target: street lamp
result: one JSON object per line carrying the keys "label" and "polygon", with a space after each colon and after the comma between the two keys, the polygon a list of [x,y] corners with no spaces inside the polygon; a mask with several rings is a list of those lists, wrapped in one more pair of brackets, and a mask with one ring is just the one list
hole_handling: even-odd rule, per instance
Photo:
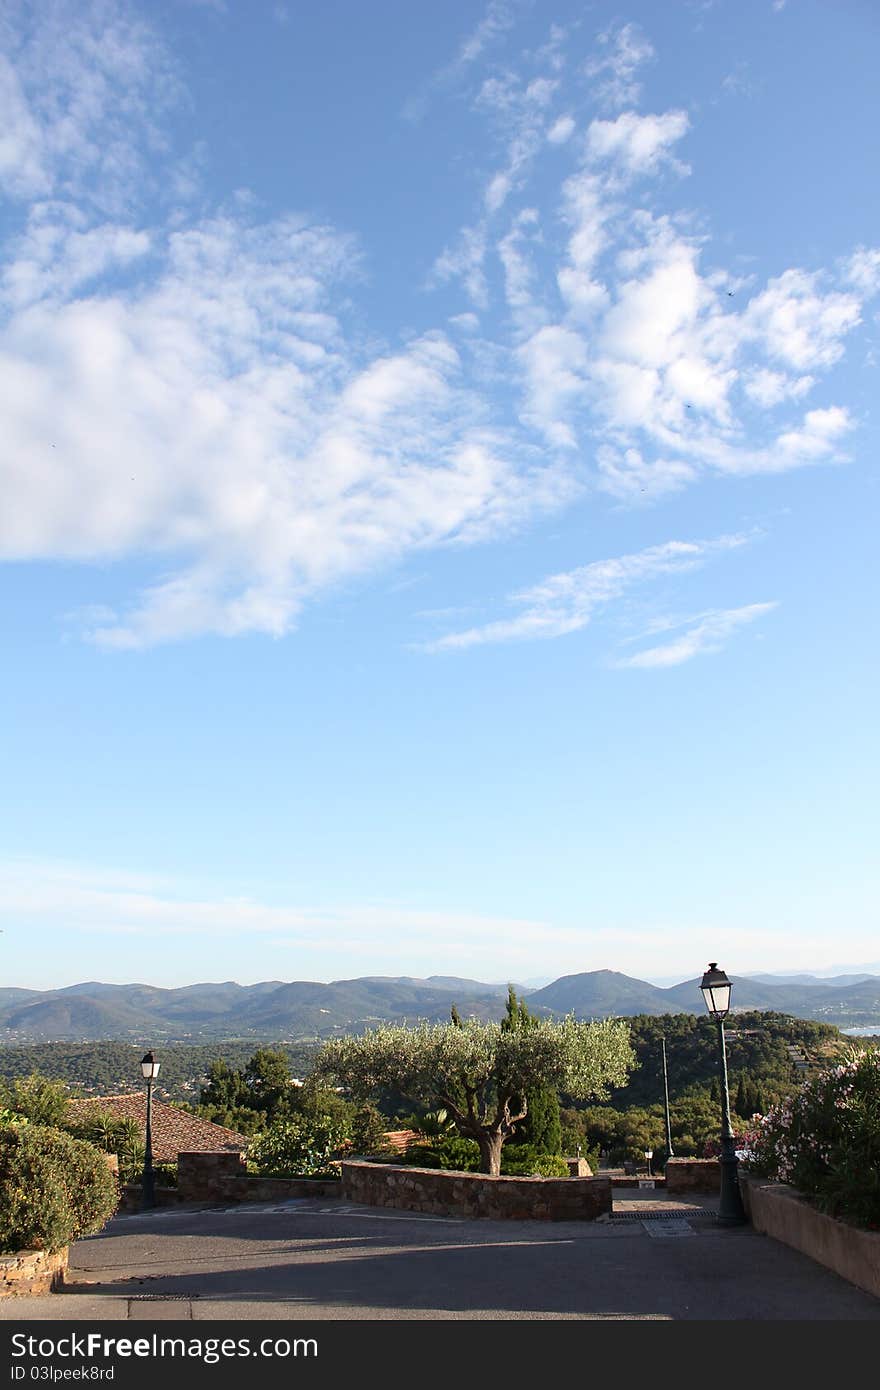
{"label": "street lamp", "polygon": [[703,976],[700,987],[708,1012],[717,1024],[719,1043],[719,1071],[722,1114],[720,1163],[721,1167],[721,1186],[718,1224],[731,1226],[743,1224],[747,1220],[741,1197],[738,1178],[738,1164],[731,1121],[724,1029],[724,1020],[730,1009],[731,983],[724,971],[718,969],[717,963],[712,962]]}
{"label": "street lamp", "polygon": [[644,1150],[644,1155],[647,1165],[648,1178],[652,1177],[651,1161],[653,1157],[653,1149],[649,1149]]}
{"label": "street lamp", "polygon": [[152,1148],[152,1090],[153,1084],[158,1075],[161,1064],[155,1060],[151,1050],[142,1058],[141,1069],[147,1086],[146,1113],[145,1151],[142,1179],[142,1209],[154,1208],[156,1204]]}

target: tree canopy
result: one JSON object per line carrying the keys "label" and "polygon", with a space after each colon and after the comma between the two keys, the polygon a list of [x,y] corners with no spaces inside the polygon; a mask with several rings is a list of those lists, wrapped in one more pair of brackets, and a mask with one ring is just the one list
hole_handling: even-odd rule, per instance
{"label": "tree canopy", "polygon": [[478,1141],[483,1172],[498,1175],[502,1145],[528,1113],[527,1094],[546,1085],[577,1099],[606,1099],[611,1086],[623,1086],[634,1060],[626,1024],[612,1019],[587,1024],[569,1017],[559,1021],[535,1020],[526,1027],[509,1027],[497,1022],[462,1021],[454,1017],[449,1024],[423,1024],[415,1028],[385,1026],[358,1037],[340,1037],[327,1042],[319,1053],[312,1076],[337,1081],[364,1099],[383,1087],[394,1086],[415,1102],[444,1106],[462,1136]]}

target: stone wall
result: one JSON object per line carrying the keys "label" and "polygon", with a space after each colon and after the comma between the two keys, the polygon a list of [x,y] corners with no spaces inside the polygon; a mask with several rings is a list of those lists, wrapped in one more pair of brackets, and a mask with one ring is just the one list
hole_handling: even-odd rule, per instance
{"label": "stone wall", "polygon": [[178,1192],[180,1201],[191,1201],[240,1200],[239,1193],[247,1177],[245,1161],[239,1151],[218,1151],[214,1152],[182,1152],[178,1154]]}
{"label": "stone wall", "polygon": [[43,1250],[32,1250],[13,1253],[0,1253],[0,1298],[9,1298],[32,1294],[44,1294],[61,1289],[68,1264],[68,1247],[52,1254]]}
{"label": "stone wall", "polygon": [[678,1158],[668,1158],[664,1168],[665,1185],[667,1193],[707,1193],[712,1194],[720,1192],[720,1164],[717,1158],[706,1159]]}
{"label": "stone wall", "polygon": [[367,1205],[399,1208],[434,1214],[503,1219],[593,1220],[612,1210],[611,1179],[599,1177],[542,1178],[532,1177],[490,1177],[480,1174],[355,1161],[342,1163],[342,1195],[347,1200]]}
{"label": "stone wall", "polygon": [[[157,1185],[155,1191],[156,1205],[162,1207],[187,1203],[230,1204],[246,1201],[278,1201],[315,1196],[323,1198],[338,1196],[341,1188],[338,1181],[301,1178],[278,1178],[249,1175],[241,1155],[236,1151],[196,1152],[178,1154],[178,1187],[172,1188]],[[123,1187],[121,1210],[128,1212],[141,1210],[142,1187],[138,1182]]]}

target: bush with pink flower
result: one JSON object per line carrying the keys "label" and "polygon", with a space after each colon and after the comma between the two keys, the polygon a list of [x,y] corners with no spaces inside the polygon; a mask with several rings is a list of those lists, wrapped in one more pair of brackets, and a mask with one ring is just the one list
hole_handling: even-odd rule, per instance
{"label": "bush with pink flower", "polygon": [[842,1217],[872,1229],[880,1229],[880,1049],[851,1050],[842,1061],[812,1078],[763,1117],[756,1116],[754,1128],[744,1139],[748,1171],[794,1187],[831,1215]]}

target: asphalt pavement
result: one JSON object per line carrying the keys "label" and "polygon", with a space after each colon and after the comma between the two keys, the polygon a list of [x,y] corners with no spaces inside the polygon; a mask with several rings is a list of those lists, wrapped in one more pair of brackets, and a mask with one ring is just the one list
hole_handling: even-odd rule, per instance
{"label": "asphalt pavement", "polygon": [[798,1253],[748,1227],[723,1230],[712,1221],[713,1202],[702,1198],[676,1204],[650,1200],[616,1200],[614,1217],[596,1222],[488,1221],[426,1216],[317,1199],[204,1210],[164,1210],[115,1218],[103,1232],[73,1246],[68,1284],[57,1295],[0,1301],[0,1320],[413,1320],[880,1320],[880,1302]]}

